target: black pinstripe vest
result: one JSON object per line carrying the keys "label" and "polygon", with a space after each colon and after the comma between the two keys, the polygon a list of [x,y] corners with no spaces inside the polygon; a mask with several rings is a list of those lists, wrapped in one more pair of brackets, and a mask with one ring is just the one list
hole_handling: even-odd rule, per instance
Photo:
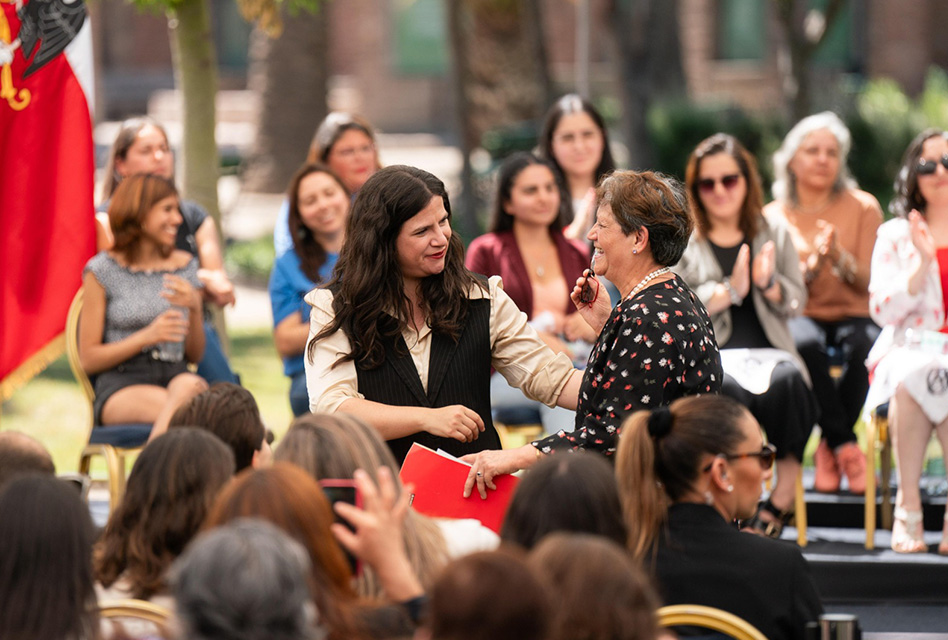
{"label": "black pinstripe vest", "polygon": [[426,394],[403,337],[399,336],[385,341],[385,363],[374,369],[364,369],[357,362],[358,390],[368,400],[390,405],[427,407],[435,408],[458,404],[468,407],[480,415],[486,428],[476,441],[467,443],[422,432],[387,441],[396,459],[400,465],[414,441],[436,450],[440,448],[455,456],[460,456],[488,449],[501,449],[500,440],[491,420],[490,387],[491,363],[490,330],[490,299],[476,299],[470,301],[465,325],[456,344],[450,337],[433,332],[429,364],[428,389]]}

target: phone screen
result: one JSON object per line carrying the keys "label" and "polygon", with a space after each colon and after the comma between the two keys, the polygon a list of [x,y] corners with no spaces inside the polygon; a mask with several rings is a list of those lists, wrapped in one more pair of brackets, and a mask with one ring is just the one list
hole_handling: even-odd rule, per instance
{"label": "phone screen", "polygon": [[[359,507],[361,507],[361,500],[357,489],[352,480],[323,480],[319,482],[331,506],[340,501]],[[357,558],[350,553],[343,547],[353,575],[358,576],[361,571],[361,566]],[[354,532],[354,527],[346,520],[334,512],[335,520]]]}

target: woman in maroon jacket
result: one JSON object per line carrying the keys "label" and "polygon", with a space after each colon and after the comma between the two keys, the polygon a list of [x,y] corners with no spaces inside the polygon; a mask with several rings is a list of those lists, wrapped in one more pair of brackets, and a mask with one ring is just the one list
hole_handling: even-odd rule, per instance
{"label": "woman in maroon jacket", "polygon": [[[501,167],[490,232],[474,240],[467,251],[466,265],[471,271],[487,276],[502,276],[505,291],[525,314],[545,342],[556,351],[566,353],[578,367],[584,366],[591,345],[597,335],[579,315],[568,294],[589,263],[588,250],[583,244],[565,239],[562,231],[564,218],[560,192],[552,166],[529,153],[521,152],[510,156]],[[509,386],[503,378],[495,373],[490,383],[493,410],[525,407],[538,409],[546,433],[574,429],[575,413],[558,407],[550,408],[527,398],[517,389]]]}

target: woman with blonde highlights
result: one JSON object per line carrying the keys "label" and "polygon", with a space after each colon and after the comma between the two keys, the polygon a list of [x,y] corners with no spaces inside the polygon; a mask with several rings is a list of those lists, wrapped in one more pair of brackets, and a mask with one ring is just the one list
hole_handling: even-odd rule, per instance
{"label": "woman with blonde highlights", "polygon": [[775,450],[764,442],[760,426],[746,408],[723,395],[678,399],[669,406],[635,413],[625,423],[617,454],[616,473],[629,535],[629,548],[635,558],[644,561],[654,574],[664,604],[698,604],[720,608],[746,619],[771,640],[803,639],[806,623],[817,619],[823,609],[807,564],[798,548],[734,528],[734,521],[749,518],[755,514],[763,481],[769,478]]}
{"label": "woman with blonde highlights", "polygon": [[[317,480],[336,479],[352,479],[356,469],[363,469],[368,473],[374,483],[378,484],[377,470],[382,467],[390,469],[395,480],[396,491],[399,496],[404,489],[398,479],[398,467],[388,447],[373,428],[355,417],[342,413],[330,414],[307,414],[296,419],[282,440],[275,453],[275,460],[290,462],[302,468]],[[432,519],[410,509],[405,519],[403,530],[407,554],[413,568],[423,585],[430,586],[436,574],[450,558],[474,551],[494,549],[498,543],[498,536],[475,520]],[[381,594],[381,585],[371,568],[365,568],[357,578],[357,590],[364,596],[377,596]]]}

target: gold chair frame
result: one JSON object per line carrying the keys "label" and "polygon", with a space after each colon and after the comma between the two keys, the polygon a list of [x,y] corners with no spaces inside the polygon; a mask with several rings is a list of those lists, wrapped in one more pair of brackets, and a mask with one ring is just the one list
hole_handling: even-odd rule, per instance
{"label": "gold chair frame", "polygon": [[126,600],[107,601],[100,604],[99,609],[100,617],[104,619],[116,619],[129,618],[157,625],[163,633],[167,633],[168,629],[173,618],[171,611],[166,608],[148,601],[135,599],[124,599]]}
{"label": "gold chair frame", "polygon": [[745,620],[731,613],[712,607],[700,605],[671,605],[662,607],[657,611],[658,623],[661,627],[686,626],[697,626],[720,632],[738,640],[767,640],[766,636],[755,627]]}
{"label": "gold chair frame", "polygon": [[87,418],[88,426],[86,444],[81,452],[79,466],[79,474],[89,475],[91,461],[94,456],[102,456],[106,463],[110,500],[110,509],[115,509],[125,491],[125,455],[141,451],[142,447],[126,448],[118,447],[108,444],[93,444],[88,442],[94,426],[94,416],[93,411],[94,391],[88,376],[81,366],[79,358],[78,341],[79,320],[84,300],[84,289],[80,288],[73,299],[68,312],[65,332],[66,352],[70,368],[85,396],[88,404]]}

